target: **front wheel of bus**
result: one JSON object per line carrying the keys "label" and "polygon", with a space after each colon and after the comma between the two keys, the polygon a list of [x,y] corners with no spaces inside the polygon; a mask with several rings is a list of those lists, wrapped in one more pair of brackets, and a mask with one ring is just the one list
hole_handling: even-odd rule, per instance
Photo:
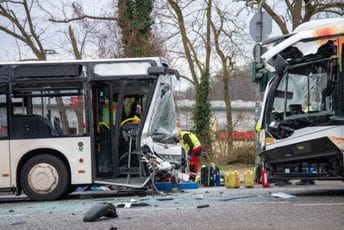
{"label": "front wheel of bus", "polygon": [[23,190],[25,194],[29,197],[34,200],[54,200],[60,197],[65,194],[69,185],[69,178],[68,171],[66,166],[62,160],[52,155],[42,154],[33,157],[26,162],[23,167],[20,173],[20,183]]}

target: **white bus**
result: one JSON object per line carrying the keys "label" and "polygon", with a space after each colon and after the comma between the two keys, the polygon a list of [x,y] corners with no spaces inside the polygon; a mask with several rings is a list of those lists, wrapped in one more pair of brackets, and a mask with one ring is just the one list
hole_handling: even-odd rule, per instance
{"label": "white bus", "polygon": [[273,72],[273,78],[268,82],[264,97],[262,111],[257,129],[260,133],[261,149],[260,156],[266,169],[270,172],[272,178],[281,179],[344,180],[344,66],[344,18],[317,20],[300,25],[289,35],[277,40],[275,44],[270,43],[271,47],[261,57],[267,71]]}
{"label": "white bus", "polygon": [[[158,58],[133,58],[131,59],[121,59],[23,62],[0,63],[0,191],[15,191],[18,195],[22,191],[33,200],[54,200],[72,191],[77,186],[96,183],[139,188],[144,188],[156,177],[167,173],[174,168],[157,154],[167,152],[171,155],[180,156],[182,151],[175,143],[176,114],[172,91],[172,82],[179,76],[177,71],[171,69]],[[142,113],[136,111],[141,106]]]}

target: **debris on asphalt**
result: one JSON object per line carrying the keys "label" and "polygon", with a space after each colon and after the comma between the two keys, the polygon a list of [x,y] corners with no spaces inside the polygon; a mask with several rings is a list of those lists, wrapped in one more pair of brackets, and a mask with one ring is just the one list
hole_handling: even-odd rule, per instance
{"label": "debris on asphalt", "polygon": [[250,195],[248,196],[241,196],[228,198],[218,199],[218,201],[229,201],[239,199],[249,198],[253,197],[257,197],[257,195]]}
{"label": "debris on asphalt", "polygon": [[91,191],[111,191],[111,189],[107,186],[92,186],[91,189]]}
{"label": "debris on asphalt", "polygon": [[27,223],[24,221],[18,221],[16,222],[10,224],[12,225],[21,225]]}
{"label": "debris on asphalt", "polygon": [[115,206],[111,203],[103,203],[101,204],[97,204],[93,206],[88,210],[84,216],[83,221],[86,222],[93,222],[98,220],[103,217],[108,218],[114,218],[118,217]]}
{"label": "debris on asphalt", "polygon": [[273,193],[270,195],[277,198],[281,198],[286,199],[296,197],[294,195],[286,194],[288,193],[279,192],[277,193]]}
{"label": "debris on asphalt", "polygon": [[205,204],[203,205],[198,205],[196,208],[198,209],[205,208],[209,207],[209,204]]}
{"label": "debris on asphalt", "polygon": [[75,191],[78,192],[83,192],[88,190],[89,188],[89,186],[85,186],[81,187],[77,187]]}
{"label": "debris on asphalt", "polygon": [[[152,206],[149,204],[144,202],[140,202],[138,203],[128,203],[130,204],[131,204],[130,207],[141,207]],[[114,206],[117,208],[129,208],[125,206],[127,205],[125,204],[129,204],[127,203],[119,203]]]}
{"label": "debris on asphalt", "polygon": [[194,197],[194,199],[201,200],[199,199],[204,199],[204,198],[203,194],[196,194]]}
{"label": "debris on asphalt", "polygon": [[157,198],[158,201],[165,201],[172,200],[174,199],[170,196],[167,196],[163,197]]}
{"label": "debris on asphalt", "polygon": [[118,228],[113,226],[112,224],[109,230],[117,230]]}

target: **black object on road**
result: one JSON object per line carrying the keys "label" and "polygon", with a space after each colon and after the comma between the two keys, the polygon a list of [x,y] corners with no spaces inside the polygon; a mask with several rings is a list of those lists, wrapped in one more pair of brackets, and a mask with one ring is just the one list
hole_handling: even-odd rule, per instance
{"label": "black object on road", "polygon": [[84,216],[83,221],[86,222],[93,222],[101,218],[102,217],[114,218],[118,217],[115,206],[111,203],[103,203],[101,204],[97,204],[91,207]]}
{"label": "black object on road", "polygon": [[209,206],[209,204],[205,204],[203,205],[199,205],[195,208],[201,209],[199,208],[208,208]]}

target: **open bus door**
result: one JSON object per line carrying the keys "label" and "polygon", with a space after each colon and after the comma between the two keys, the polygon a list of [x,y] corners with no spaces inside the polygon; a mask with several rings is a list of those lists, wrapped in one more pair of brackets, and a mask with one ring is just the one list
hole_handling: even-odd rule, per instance
{"label": "open bus door", "polygon": [[144,165],[141,161],[141,157],[136,151],[139,144],[139,132],[144,123],[145,115],[137,113],[136,108],[139,107],[143,112],[148,110],[153,84],[153,79],[141,79],[139,80],[127,80],[95,81],[92,85],[92,99],[93,125],[95,136],[94,140],[95,156],[95,177],[97,182],[106,182],[110,184],[119,184],[129,186],[133,183],[135,187],[145,183],[148,176]]}

